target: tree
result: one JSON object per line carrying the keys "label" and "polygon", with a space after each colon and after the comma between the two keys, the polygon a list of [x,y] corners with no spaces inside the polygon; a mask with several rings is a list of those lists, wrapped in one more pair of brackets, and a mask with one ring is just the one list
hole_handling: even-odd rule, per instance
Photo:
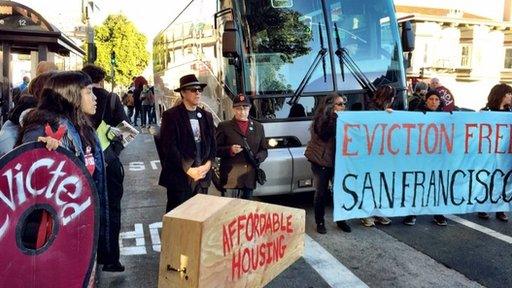
{"label": "tree", "polygon": [[147,67],[149,59],[149,54],[146,48],[147,39],[145,35],[139,32],[131,21],[125,15],[109,15],[101,26],[95,27],[95,40],[97,48],[97,59],[95,64],[101,67],[107,71],[106,82],[112,82],[110,71],[111,71],[111,59],[112,51],[115,52],[115,82],[120,85],[127,86],[131,83],[133,77],[141,74],[143,70]]}
{"label": "tree", "polygon": [[268,5],[261,8],[260,1],[254,1],[249,4],[254,6],[251,8],[252,14],[247,16],[250,27],[250,32],[257,42],[254,48],[258,53],[279,53],[283,62],[288,63],[293,63],[294,59],[307,54],[311,51],[309,43],[312,39],[312,34],[308,26],[304,24],[302,20],[300,20],[302,15],[298,12],[290,9],[277,9]]}

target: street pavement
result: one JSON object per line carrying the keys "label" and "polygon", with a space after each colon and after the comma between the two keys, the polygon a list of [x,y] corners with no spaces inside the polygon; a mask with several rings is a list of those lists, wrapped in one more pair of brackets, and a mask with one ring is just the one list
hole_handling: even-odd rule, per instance
{"label": "street pavement", "polygon": [[[348,221],[352,228],[352,233],[343,233],[332,221],[332,209],[327,209],[327,235],[316,234],[314,219],[312,192],[268,197],[260,197],[254,200],[306,209],[306,247],[304,256],[273,280],[265,287],[512,287],[512,225],[495,219],[481,220],[473,214],[452,216],[445,227],[435,226],[431,216],[419,216],[415,226],[404,226],[401,217],[394,218],[391,226],[363,227],[357,219]],[[141,134],[124,151],[121,158],[125,169],[124,192],[122,204],[121,262],[127,267],[124,273],[99,272],[99,287],[156,287],[158,282],[161,222],[165,209],[166,198],[165,189],[157,185],[160,167],[152,136],[146,132]],[[219,194],[212,188],[210,194]]]}

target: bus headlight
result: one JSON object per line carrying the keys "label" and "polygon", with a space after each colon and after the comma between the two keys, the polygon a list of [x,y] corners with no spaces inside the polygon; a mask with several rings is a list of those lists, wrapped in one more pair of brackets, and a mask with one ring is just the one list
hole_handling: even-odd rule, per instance
{"label": "bus headlight", "polygon": [[301,179],[303,180],[299,180],[298,185],[299,188],[312,187],[313,182],[312,179]]}
{"label": "bus headlight", "polygon": [[266,139],[269,149],[276,148],[285,148],[296,147],[300,147],[302,146],[298,138],[294,136],[285,136],[281,137],[277,137],[267,138]]}
{"label": "bus headlight", "polygon": [[273,148],[277,146],[278,145],[278,141],[276,139],[272,138],[268,140],[268,144],[270,148],[271,147]]}

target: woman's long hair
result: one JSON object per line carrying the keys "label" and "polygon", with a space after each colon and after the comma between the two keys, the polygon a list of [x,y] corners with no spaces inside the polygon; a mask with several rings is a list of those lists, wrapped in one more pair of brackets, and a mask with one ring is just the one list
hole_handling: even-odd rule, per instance
{"label": "woman's long hair", "polygon": [[384,85],[379,87],[376,91],[374,96],[370,104],[370,108],[374,110],[384,110],[388,108],[392,103],[396,93],[396,89],[393,87],[389,85]]}
{"label": "woman's long hair", "polygon": [[322,131],[321,125],[325,120],[333,111],[333,109],[336,98],[341,97],[343,98],[343,96],[333,92],[322,98],[319,104],[316,109],[312,124],[312,129],[314,133],[318,135],[322,135],[324,131]]}
{"label": "woman's long hair", "polygon": [[84,147],[89,146],[94,152],[95,144],[95,131],[92,127],[89,118],[82,110],[82,99],[81,90],[92,84],[91,78],[83,72],[79,71],[68,71],[56,73],[47,80],[44,88],[41,93],[39,103],[36,110],[28,115],[23,129],[27,129],[32,125],[44,125],[48,122],[54,130],[58,128],[59,124],[59,117],[66,118],[74,125],[78,132],[82,141]]}
{"label": "woman's long hair", "polygon": [[488,96],[486,107],[490,110],[496,111],[500,110],[501,103],[503,99],[507,93],[512,93],[512,88],[511,86],[504,83],[500,84],[498,84],[493,87],[490,91],[490,92]]}
{"label": "woman's long hair", "polygon": [[28,93],[32,96],[39,100],[41,96],[41,94],[46,85],[46,83],[51,77],[57,73],[56,71],[49,71],[51,72],[47,72],[40,74],[33,79],[32,80],[29,84],[28,89]]}

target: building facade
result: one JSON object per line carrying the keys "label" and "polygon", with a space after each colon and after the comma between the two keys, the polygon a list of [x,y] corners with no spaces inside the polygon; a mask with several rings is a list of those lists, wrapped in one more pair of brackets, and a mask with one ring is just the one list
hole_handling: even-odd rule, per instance
{"label": "building facade", "polygon": [[395,0],[398,22],[410,21],[413,25],[415,36],[415,49],[409,56],[408,77],[426,81],[431,78],[436,77],[440,79],[443,85],[450,89],[454,95],[456,106],[478,110],[485,106],[488,94],[493,85],[501,82],[512,83],[512,46],[511,0],[491,0],[484,2],[476,0],[468,0],[462,1],[456,0],[446,1],[436,0],[428,1],[402,0]]}

